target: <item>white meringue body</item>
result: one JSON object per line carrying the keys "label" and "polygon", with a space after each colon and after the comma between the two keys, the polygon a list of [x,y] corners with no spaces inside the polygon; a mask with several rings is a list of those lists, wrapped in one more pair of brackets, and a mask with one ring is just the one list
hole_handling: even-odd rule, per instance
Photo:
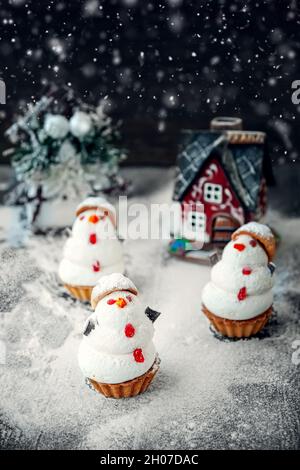
{"label": "white meringue body", "polygon": [[[89,378],[101,383],[118,384],[139,377],[149,370],[155,361],[156,353],[152,339],[154,332],[153,324],[146,315],[137,296],[127,291],[114,291],[98,302],[95,312],[90,318],[95,326],[88,335],[83,337],[79,350],[78,358],[80,367],[84,375]],[[116,301],[120,298],[126,300],[126,307],[120,308],[116,303],[112,304],[107,302]],[[134,334],[131,338],[125,334],[127,324],[134,328]],[[143,358],[141,362],[137,361],[134,354],[135,350],[141,350]]]}
{"label": "white meringue body", "polygon": [[[94,286],[101,276],[117,272],[124,273],[123,253],[121,244],[117,237],[114,225],[108,216],[103,218],[104,210],[95,210],[91,209],[84,212],[77,217],[73,225],[72,234],[65,244],[62,260],[59,267],[59,275],[62,281],[67,284],[82,286]],[[101,217],[97,223],[90,222],[89,219],[92,215],[97,215]],[[90,235],[96,236],[96,243],[92,244],[90,241]],[[99,266],[99,270],[95,270],[93,266]]]}
{"label": "white meringue body", "polygon": [[[202,300],[207,309],[216,315],[224,318],[238,320],[244,320],[252,318],[261,314],[271,306],[273,301],[273,278],[270,270],[268,267],[268,258],[266,253],[259,243],[254,241],[252,237],[248,235],[240,235],[233,241],[232,241],[225,247],[222,258],[212,269],[211,276],[211,280],[204,288],[202,296]],[[247,295],[242,301],[238,296],[239,291],[245,287]],[[234,247],[237,243],[244,246],[244,249],[240,251]],[[244,270],[250,270],[250,274],[244,274]]]}

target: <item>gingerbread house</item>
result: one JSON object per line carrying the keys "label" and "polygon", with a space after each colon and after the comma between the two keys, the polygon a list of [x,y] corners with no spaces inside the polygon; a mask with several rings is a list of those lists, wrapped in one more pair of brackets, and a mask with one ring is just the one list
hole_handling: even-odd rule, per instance
{"label": "gingerbread house", "polygon": [[[193,241],[192,233],[197,239],[197,233],[202,231],[205,251],[215,247],[223,247],[230,239],[232,233],[240,226],[252,220],[260,220],[266,210],[266,186],[274,182],[270,160],[266,145],[266,135],[262,132],[244,131],[240,129],[232,129],[224,118],[219,118],[212,122],[212,129],[205,131],[184,130],[182,143],[177,162],[177,169],[173,199],[182,205],[182,216],[185,220],[185,225],[189,227],[187,238],[189,242]],[[184,241],[176,239],[170,245],[171,252],[182,255],[186,251]],[[203,211],[193,210],[197,202],[203,204]]]}

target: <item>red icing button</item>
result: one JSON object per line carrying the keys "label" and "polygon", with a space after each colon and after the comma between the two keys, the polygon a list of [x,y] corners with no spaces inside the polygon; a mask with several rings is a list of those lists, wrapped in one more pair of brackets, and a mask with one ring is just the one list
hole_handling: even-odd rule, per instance
{"label": "red icing button", "polygon": [[141,363],[145,362],[144,361],[144,357],[143,354],[142,349],[138,348],[133,351],[133,355],[136,362]]}
{"label": "red icing button", "polygon": [[132,324],[128,323],[125,327],[125,336],[129,338],[133,337],[135,333],[135,329]]}
{"label": "red icing button", "polygon": [[96,244],[97,240],[96,234],[95,233],[91,233],[93,234],[90,234],[89,239],[90,243],[92,244]]}
{"label": "red icing button", "polygon": [[108,306],[109,305],[113,305],[116,301],[115,299],[110,299],[108,300],[107,301]]}
{"label": "red icing button", "polygon": [[98,223],[98,222],[100,219],[100,217],[95,214],[94,214],[90,216],[88,220],[90,222],[94,224]]}
{"label": "red icing button", "polygon": [[238,300],[240,301],[245,300],[245,299],[247,296],[247,292],[246,287],[244,287],[240,289],[238,295]]}
{"label": "red icing button", "polygon": [[257,242],[254,240],[252,240],[251,239],[250,244],[252,247],[256,247],[257,246]]}
{"label": "red icing button", "polygon": [[94,272],[99,272],[100,270],[100,265],[99,261],[95,261],[97,262],[93,264],[93,268]]}
{"label": "red icing button", "polygon": [[239,251],[243,251],[245,249],[245,245],[243,244],[236,243],[235,245],[234,243],[234,248],[238,250]]}
{"label": "red icing button", "polygon": [[252,269],[248,267],[244,267],[242,271],[243,275],[250,275],[252,273]]}

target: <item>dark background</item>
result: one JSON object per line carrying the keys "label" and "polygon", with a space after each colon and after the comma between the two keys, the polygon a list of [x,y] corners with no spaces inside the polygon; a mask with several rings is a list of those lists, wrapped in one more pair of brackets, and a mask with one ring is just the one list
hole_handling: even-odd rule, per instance
{"label": "dark background", "polygon": [[[242,117],[246,128],[263,130],[268,133],[272,159],[277,164],[299,160],[300,134],[298,130],[298,118],[300,107],[291,102],[291,83],[300,77],[299,63],[300,43],[300,18],[296,0],[266,1],[228,1],[223,0],[197,1],[170,0],[166,1],[118,0],[103,1],[99,0],[8,0],[0,2],[0,77],[5,80],[7,88],[7,104],[0,107],[1,135],[11,121],[21,102],[27,103],[40,97],[46,85],[52,82],[73,86],[82,98],[95,103],[106,95],[110,112],[118,119],[122,119],[123,140],[129,151],[128,163],[169,164],[174,162],[181,128],[207,128],[211,118],[217,115],[238,115]],[[9,145],[0,137],[1,150]]]}

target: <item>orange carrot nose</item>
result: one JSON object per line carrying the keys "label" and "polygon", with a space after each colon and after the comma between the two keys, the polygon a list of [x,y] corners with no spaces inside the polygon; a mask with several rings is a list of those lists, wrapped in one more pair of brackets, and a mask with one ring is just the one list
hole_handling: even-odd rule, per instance
{"label": "orange carrot nose", "polygon": [[98,223],[98,222],[100,219],[100,217],[95,214],[94,214],[90,216],[88,220],[90,222],[94,224]]}
{"label": "orange carrot nose", "polygon": [[125,299],[123,298],[119,298],[116,302],[116,305],[117,303],[118,307],[123,308],[127,305],[127,303]]}
{"label": "orange carrot nose", "polygon": [[245,249],[245,245],[243,244],[236,243],[235,245],[234,243],[234,248],[238,250],[239,251],[243,251]]}

